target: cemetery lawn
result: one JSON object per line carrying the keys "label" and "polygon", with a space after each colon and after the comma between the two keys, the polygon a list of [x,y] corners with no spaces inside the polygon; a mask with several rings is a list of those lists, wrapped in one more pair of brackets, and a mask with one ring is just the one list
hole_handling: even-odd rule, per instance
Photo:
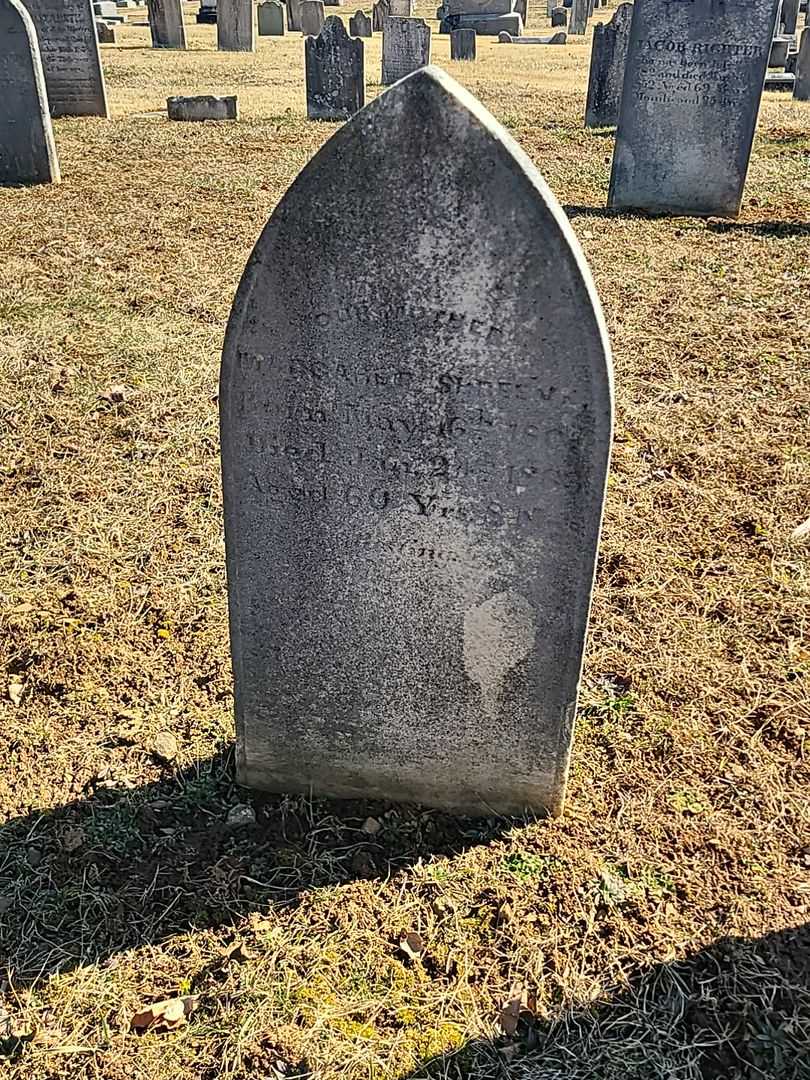
{"label": "cemetery lawn", "polygon": [[[547,1079],[810,1077],[810,742],[807,543],[790,534],[810,513],[810,106],[769,93],[762,109],[742,215],[737,222],[608,214],[605,207],[612,133],[582,130],[589,47],[512,48],[479,38],[476,64],[449,63],[449,38],[434,37],[434,59],[478,96],[533,158],[572,220],[604,303],[616,368],[618,422],[566,813],[558,820],[468,822],[403,807],[258,796],[235,787],[218,457],[217,374],[225,322],[244,263],[274,205],[335,126],[306,122],[300,36],[260,40],[256,56],[215,53],[213,27],[192,24],[187,54],[152,51],[140,12],[103,54],[113,119],[55,121],[62,186],[0,190],[0,643],[0,1077],[12,1080],[242,1080],[312,1074],[324,1080],[382,1080],[429,1075]],[[239,93],[239,124],[179,125],[155,114],[170,93]],[[129,1025],[138,1009],[178,995],[197,998],[187,1024],[139,1036]],[[379,78],[379,37],[367,43],[367,79]],[[547,25],[535,5],[529,32]]]}

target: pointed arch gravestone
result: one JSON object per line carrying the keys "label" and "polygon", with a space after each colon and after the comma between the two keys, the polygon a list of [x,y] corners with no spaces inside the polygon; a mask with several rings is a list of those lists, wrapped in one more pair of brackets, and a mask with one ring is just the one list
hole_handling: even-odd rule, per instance
{"label": "pointed arch gravestone", "polygon": [[152,43],[154,48],[185,50],[187,46],[183,13],[181,0],[147,0],[148,18]]}
{"label": "pointed arch gravestone", "polygon": [[108,119],[109,114],[94,17],[91,0],[26,0],[25,5],[35,27],[45,79],[50,112],[52,117],[79,116],[100,116]]}
{"label": "pointed arch gravestone", "polygon": [[305,42],[305,73],[308,119],[345,120],[364,107],[364,42],[359,38],[350,37],[340,17],[331,16],[326,19],[318,36],[307,38]]}
{"label": "pointed arch gravestone", "polygon": [[563,801],[611,443],[612,387],[607,333],[590,274],[569,224],[541,176],[510,136],[474,98],[438,68],[424,68],[382,95],[339,130],[300,174],[270,218],[250,258],[232,309],[224,346],[220,390],[223,489],[240,784],[266,789],[411,801],[468,813],[520,813],[527,807],[559,812]]}
{"label": "pointed arch gravestone", "polygon": [[595,23],[593,35],[585,118],[585,127],[599,127],[614,126],[618,121],[626,59],[633,8],[633,3],[620,3],[609,23]]}
{"label": "pointed arch gravestone", "polygon": [[50,119],[45,82],[34,25],[25,7],[17,0],[0,0],[0,175],[0,184],[5,185],[59,182],[60,173]]}
{"label": "pointed arch gravestone", "polygon": [[736,217],[739,212],[777,14],[778,0],[636,0],[634,5],[608,199],[609,207],[642,209],[664,213]]}

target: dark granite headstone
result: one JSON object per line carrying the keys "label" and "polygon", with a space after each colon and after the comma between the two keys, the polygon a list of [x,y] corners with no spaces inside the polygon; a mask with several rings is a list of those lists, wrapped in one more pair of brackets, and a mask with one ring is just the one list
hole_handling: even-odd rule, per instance
{"label": "dark granite headstone", "polygon": [[372,19],[363,10],[358,10],[349,20],[349,31],[352,36],[357,37],[372,37],[373,32],[372,23]]}
{"label": "dark granite headstone", "polygon": [[153,47],[171,49],[186,49],[186,37],[181,0],[147,0],[148,16]]}
{"label": "dark granite headstone", "polygon": [[594,27],[585,118],[585,127],[599,127],[614,126],[618,122],[625,66],[633,8],[633,3],[621,3],[609,23],[597,23]]}
{"label": "dark granite headstone", "polygon": [[342,127],[297,177],[261,235],[240,285],[226,333],[220,392],[222,467],[240,784],[269,790],[412,801],[472,814],[521,813],[526,807],[560,812],[564,794],[611,440],[611,377],[606,331],[589,271],[560,206],[527,156],[477,101],[440,70],[427,67],[403,81]]}
{"label": "dark granite headstone", "polygon": [[0,89],[2,93],[0,104],[0,185],[9,185],[60,182],[60,173],[48,108],[45,80],[33,22],[20,0],[0,0]]}
{"label": "dark granite headstone", "polygon": [[100,19],[96,19],[95,22],[97,37],[100,44],[108,44],[115,45],[117,42],[115,26],[108,23]]}
{"label": "dark granite headstone", "polygon": [[309,119],[332,120],[345,120],[364,107],[364,42],[359,38],[349,36],[341,19],[337,15],[326,18],[319,36],[307,38],[305,44],[307,114]]}
{"label": "dark granite headstone", "polygon": [[777,0],[688,0],[635,0],[609,194],[609,205],[680,214],[735,216],[739,211],[776,17]]}
{"label": "dark granite headstone", "polygon": [[421,67],[430,63],[431,49],[431,29],[423,19],[386,16],[383,26],[382,61],[381,81],[383,85],[390,85]]}
{"label": "dark granite headstone", "polygon": [[476,58],[476,34],[474,30],[470,29],[461,29],[450,32],[450,44],[451,60],[460,61],[474,61]]}
{"label": "dark granite headstone", "polygon": [[90,0],[26,0],[25,5],[35,27],[45,79],[50,112],[52,117],[75,116],[109,116],[93,10]]}
{"label": "dark granite headstone", "polygon": [[562,7],[555,7],[551,13],[551,27],[567,27],[568,13],[566,8]]}

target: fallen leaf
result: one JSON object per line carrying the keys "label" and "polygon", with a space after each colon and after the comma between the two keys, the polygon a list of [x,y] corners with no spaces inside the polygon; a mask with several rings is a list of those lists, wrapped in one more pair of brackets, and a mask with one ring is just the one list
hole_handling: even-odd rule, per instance
{"label": "fallen leaf", "polygon": [[423,940],[419,934],[413,930],[409,932],[402,932],[399,939],[399,947],[402,952],[412,960],[418,959],[423,955],[425,948]]}
{"label": "fallen leaf", "polygon": [[504,1005],[499,1016],[499,1025],[504,1034],[510,1037],[515,1035],[521,1020],[530,1022],[535,1019],[536,1011],[536,995],[524,988],[513,987],[510,997]]}
{"label": "fallen leaf", "polygon": [[24,683],[16,680],[12,680],[8,684],[7,690],[9,699],[16,705],[20,705],[24,690]]}
{"label": "fallen leaf", "polygon": [[185,1023],[188,1017],[197,1007],[199,1000],[198,996],[187,996],[158,1002],[134,1014],[130,1021],[130,1029],[141,1033],[151,1029],[160,1030],[171,1030]]}

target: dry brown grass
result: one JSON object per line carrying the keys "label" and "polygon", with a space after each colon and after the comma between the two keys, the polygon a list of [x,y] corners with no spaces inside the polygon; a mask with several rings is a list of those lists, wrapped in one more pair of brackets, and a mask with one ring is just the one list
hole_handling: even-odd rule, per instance
{"label": "dry brown grass", "polygon": [[[322,1080],[432,1076],[520,1079],[810,1077],[810,945],[789,929],[809,921],[807,548],[789,535],[808,514],[810,107],[770,94],[763,107],[743,213],[736,224],[604,213],[612,139],[582,130],[587,46],[532,51],[482,42],[476,65],[447,65],[515,134],[570,212],[606,306],[618,374],[616,442],[567,814],[557,822],[471,823],[401,808],[255,798],[234,788],[215,392],[223,329],[238,277],[259,231],[288,184],[334,128],[305,122],[300,40],[262,40],[256,57],[217,55],[211,27],[192,28],[193,51],[181,56],[145,50],[146,28],[131,26],[104,56],[114,120],[56,122],[62,186],[0,192],[1,586],[5,684],[1,686],[0,863],[1,1075],[18,1080],[259,1080],[302,1062]],[[234,125],[178,125],[148,114],[176,92],[238,92],[244,120]],[[168,1035],[130,1035],[126,1019],[139,1004],[192,990],[201,1002],[188,1027]],[[497,1013],[516,984],[537,994],[537,1012],[510,1041],[497,1040]],[[425,962],[408,962],[395,945],[402,929],[417,929],[428,943]],[[224,825],[229,807],[248,798],[257,807],[258,825],[234,831]],[[168,766],[153,754],[156,737],[167,729],[179,738],[179,758]],[[374,838],[360,830],[369,812],[384,823]],[[368,47],[369,74],[378,74],[378,41]],[[241,940],[252,955],[228,959],[227,948]],[[436,40],[435,59],[445,67],[448,41]],[[124,402],[99,397],[123,382]]]}

